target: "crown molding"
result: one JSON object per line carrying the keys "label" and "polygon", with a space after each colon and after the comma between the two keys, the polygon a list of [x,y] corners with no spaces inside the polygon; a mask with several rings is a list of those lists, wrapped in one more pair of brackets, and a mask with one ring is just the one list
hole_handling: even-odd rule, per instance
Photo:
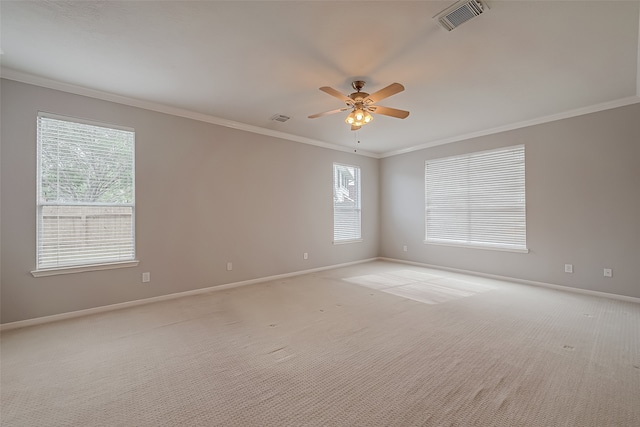
{"label": "crown molding", "polygon": [[[373,158],[385,158],[417,151],[441,145],[523,128],[592,113],[625,106],[640,103],[640,49],[638,59],[638,72],[637,95],[571,110],[551,115],[492,128],[433,141],[402,149],[385,152],[381,154],[360,150],[354,153],[352,148],[278,131],[272,130],[188,110],[157,103],[114,94],[54,80],[4,67],[0,67],[0,77],[6,79],[102,100],[186,118],[234,129],[292,141]],[[639,47],[640,45],[640,22],[639,24]]]}
{"label": "crown molding", "polygon": [[439,140],[429,142],[419,145],[403,149],[386,152],[379,155],[379,159],[408,153],[446,144],[499,133],[565,119],[592,113],[625,106],[640,103],[640,96],[631,96],[628,97],[563,112],[529,120],[518,122],[484,130],[451,137]]}
{"label": "crown molding", "polygon": [[338,151],[347,152],[367,157],[380,158],[379,154],[361,150],[355,152],[352,148],[322,141],[242,123],[188,110],[148,101],[114,94],[54,80],[4,67],[0,67],[0,77],[10,80],[97,99],[167,114],[213,124],[229,128],[292,141]]}

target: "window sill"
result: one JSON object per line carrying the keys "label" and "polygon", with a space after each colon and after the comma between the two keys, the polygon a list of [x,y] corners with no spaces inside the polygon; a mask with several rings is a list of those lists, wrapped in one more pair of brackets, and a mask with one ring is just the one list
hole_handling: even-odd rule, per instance
{"label": "window sill", "polygon": [[32,277],[44,277],[48,276],[70,274],[83,272],[104,270],[125,268],[138,266],[140,260],[131,260],[133,261],[118,262],[77,266],[62,267],[41,269],[31,271]]}
{"label": "window sill", "polygon": [[518,253],[528,253],[530,249],[526,248],[504,247],[498,246],[484,245],[480,245],[457,243],[440,242],[430,241],[425,241],[422,243],[429,245],[444,246],[464,248],[479,249],[498,251]]}
{"label": "window sill", "polygon": [[333,241],[333,244],[336,245],[347,244],[354,243],[363,242],[363,239],[351,239],[347,240]]}

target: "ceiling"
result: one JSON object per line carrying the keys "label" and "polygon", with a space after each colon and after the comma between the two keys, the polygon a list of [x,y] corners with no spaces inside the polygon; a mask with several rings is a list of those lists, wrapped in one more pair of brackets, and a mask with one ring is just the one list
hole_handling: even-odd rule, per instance
{"label": "ceiling", "polygon": [[[38,82],[53,81],[124,97],[118,100],[136,105],[137,99],[160,110],[166,107],[180,114],[248,130],[346,150],[356,148],[375,156],[383,156],[556,118],[640,101],[638,59],[640,1],[487,1],[491,10],[448,33],[431,18],[455,1],[196,1],[122,1],[4,1],[0,2],[2,76],[17,80]],[[307,115],[342,107],[341,101],[317,90],[328,85],[344,93],[352,92],[350,85],[355,78],[367,81],[365,91],[372,93],[394,82],[402,83],[407,90],[378,103],[412,112],[405,121],[376,114],[374,121],[355,133],[344,122],[347,112],[309,120]],[[269,120],[275,113],[292,117],[285,124]]]}

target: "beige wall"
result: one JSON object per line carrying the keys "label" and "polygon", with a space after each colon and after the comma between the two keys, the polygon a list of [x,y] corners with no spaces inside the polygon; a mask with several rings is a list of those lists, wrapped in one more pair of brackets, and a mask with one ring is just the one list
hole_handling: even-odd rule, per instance
{"label": "beige wall", "polygon": [[[2,120],[1,127],[1,322],[5,323],[285,273],[376,257],[379,249],[379,181],[378,172],[379,160],[246,132],[20,83],[3,79],[0,87]],[[38,111],[42,111],[131,127],[136,130],[136,227],[138,267],[35,278],[30,273],[35,267],[36,118]],[[363,243],[333,245],[332,186],[332,162],[359,165],[362,171]],[[151,283],[141,284],[141,272],[151,272]],[[233,262],[233,271],[226,271],[227,261]],[[303,252],[309,252],[309,260],[303,260]]]}
{"label": "beige wall", "polygon": [[[1,80],[0,235],[1,323],[5,323],[72,311],[381,256],[636,297],[640,294],[640,104],[441,146],[379,160],[260,135],[20,83]],[[136,230],[139,267],[36,278],[29,273],[35,266],[36,117],[38,110],[135,128],[136,132]],[[528,254],[424,245],[424,163],[426,159],[517,144],[526,145],[527,221]],[[359,165],[362,169],[364,243],[332,245],[332,162]],[[141,272],[151,271],[151,284],[141,284]],[[614,268],[613,279],[604,279],[602,268]],[[575,274],[564,274],[564,263],[573,263]],[[234,262],[234,270],[226,271],[226,261]],[[309,260],[302,260],[302,252],[309,252]]]}
{"label": "beige wall", "polygon": [[[436,147],[383,159],[380,166],[381,194],[381,256],[573,287],[640,298],[640,103],[629,106]],[[527,241],[530,252],[526,254],[430,245],[424,244],[424,162],[429,159],[513,145],[524,144],[526,153]],[[604,267],[613,268],[613,278],[605,279],[602,272]],[[574,274],[564,274],[564,263],[574,264]],[[403,252],[403,245],[408,245],[408,252]]]}

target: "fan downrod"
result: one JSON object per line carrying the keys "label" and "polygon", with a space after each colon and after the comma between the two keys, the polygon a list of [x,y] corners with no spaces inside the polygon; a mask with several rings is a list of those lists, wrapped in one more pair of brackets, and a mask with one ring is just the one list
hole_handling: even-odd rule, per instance
{"label": "fan downrod", "polygon": [[363,87],[364,87],[366,82],[365,81],[357,80],[352,82],[352,87],[358,92],[360,92]]}

